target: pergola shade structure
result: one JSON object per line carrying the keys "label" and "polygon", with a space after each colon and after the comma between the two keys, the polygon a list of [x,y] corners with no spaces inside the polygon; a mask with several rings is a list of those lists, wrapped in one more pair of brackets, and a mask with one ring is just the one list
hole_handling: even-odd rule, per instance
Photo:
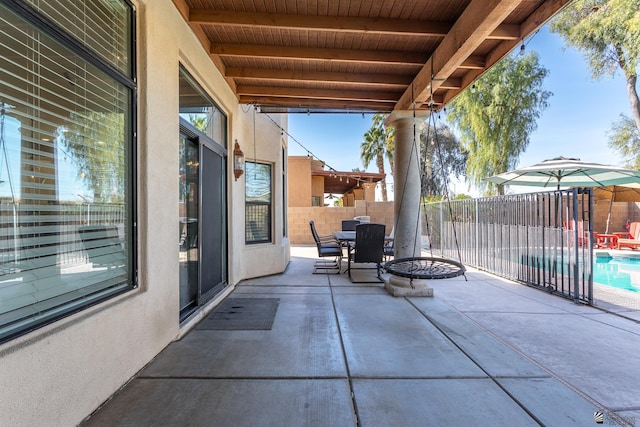
{"label": "pergola shade structure", "polygon": [[258,105],[265,110],[289,112],[322,111],[381,111],[406,110],[417,109],[441,108],[502,57],[519,45],[570,0],[395,0],[344,1],[326,0],[275,0],[264,2],[249,0],[172,0],[187,21],[241,103]]}
{"label": "pergola shade structure", "polygon": [[385,174],[365,172],[342,172],[327,170],[311,170],[312,176],[320,176],[324,178],[324,193],[339,194],[344,194],[358,187],[363,183],[377,183],[385,178]]}

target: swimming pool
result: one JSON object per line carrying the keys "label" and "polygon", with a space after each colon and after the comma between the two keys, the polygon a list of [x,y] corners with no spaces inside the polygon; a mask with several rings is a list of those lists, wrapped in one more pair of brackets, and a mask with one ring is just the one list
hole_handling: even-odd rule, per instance
{"label": "swimming pool", "polygon": [[640,292],[640,258],[622,257],[603,257],[597,256],[593,268],[593,278],[594,282],[617,288],[636,292]]}

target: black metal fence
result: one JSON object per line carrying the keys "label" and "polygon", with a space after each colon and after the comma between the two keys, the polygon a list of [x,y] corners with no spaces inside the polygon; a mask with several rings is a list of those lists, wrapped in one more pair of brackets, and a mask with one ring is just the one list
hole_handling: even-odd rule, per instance
{"label": "black metal fence", "polygon": [[576,301],[592,304],[593,300],[593,251],[592,226],[593,200],[591,188],[575,189],[461,200],[428,204],[424,206],[422,229],[428,240],[432,254],[458,260],[467,265],[532,286],[538,287]]}

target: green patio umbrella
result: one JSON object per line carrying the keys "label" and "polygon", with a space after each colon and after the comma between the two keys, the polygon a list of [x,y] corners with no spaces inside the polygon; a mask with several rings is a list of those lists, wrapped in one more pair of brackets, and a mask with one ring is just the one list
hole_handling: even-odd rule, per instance
{"label": "green patio umbrella", "polygon": [[560,189],[561,186],[570,187],[595,187],[594,194],[602,198],[611,199],[605,235],[608,231],[612,204],[615,201],[640,201],[640,171],[632,170],[619,167],[588,162],[584,162],[576,158],[557,157],[552,159],[545,160],[537,164],[496,175],[485,179],[497,184],[540,187]]}
{"label": "green patio umbrella", "polygon": [[498,184],[524,186],[530,186],[560,189],[561,186],[570,187],[601,187],[636,183],[640,183],[640,171],[631,170],[620,167],[582,161],[576,158],[557,157],[552,159],[545,160],[537,164],[485,178],[486,181]]}

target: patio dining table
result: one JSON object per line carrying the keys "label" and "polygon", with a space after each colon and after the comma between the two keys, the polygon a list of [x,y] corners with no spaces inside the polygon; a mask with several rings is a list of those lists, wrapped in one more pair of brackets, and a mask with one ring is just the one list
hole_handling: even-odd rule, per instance
{"label": "patio dining table", "polygon": [[[333,234],[336,239],[340,242],[341,246],[346,247],[350,251],[352,250],[355,243],[356,237],[356,231],[335,231]],[[394,237],[390,236],[385,236],[384,240],[386,245],[394,241]]]}
{"label": "patio dining table", "polygon": [[[356,238],[356,232],[354,231],[335,231],[333,234],[336,239],[340,242],[342,243],[355,242]],[[394,240],[394,238],[390,236],[385,236],[385,242],[390,242]]]}
{"label": "patio dining table", "polygon": [[340,242],[342,243],[346,243],[355,241],[356,236],[356,232],[354,231],[337,231],[333,233],[334,237]]}

